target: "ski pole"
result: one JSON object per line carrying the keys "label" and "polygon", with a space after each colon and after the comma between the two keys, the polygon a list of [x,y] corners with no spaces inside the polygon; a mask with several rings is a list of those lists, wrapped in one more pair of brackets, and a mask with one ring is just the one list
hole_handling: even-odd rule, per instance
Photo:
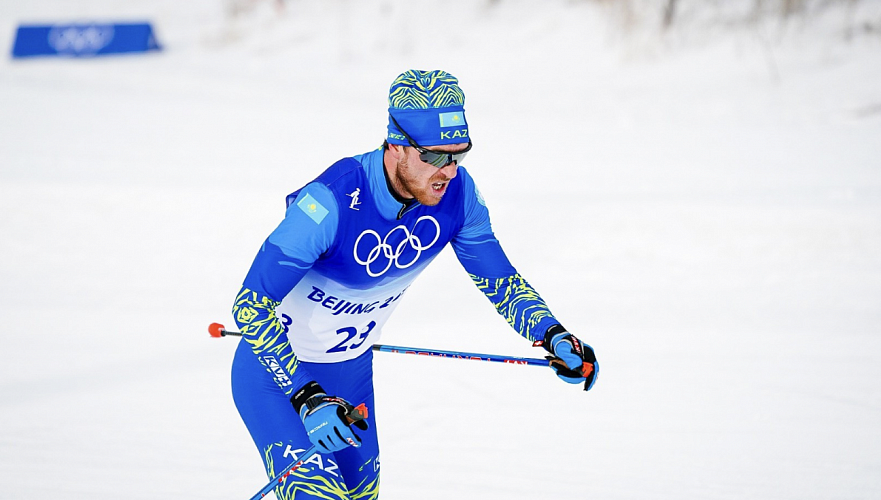
{"label": "ski pole", "polygon": [[261,490],[250,498],[250,500],[259,500],[264,497],[278,485],[282,484],[291,473],[298,469],[310,458],[317,453],[317,447],[313,445],[313,446],[303,452],[300,456],[298,460],[290,464],[277,475],[270,480]]}
{"label": "ski pole", "polygon": [[450,351],[407,347],[379,344],[374,344],[372,347],[374,351],[442,357],[480,361],[484,361],[526,365],[543,366],[547,367],[549,363],[547,359],[518,357],[457,351]]}
{"label": "ski pole", "polygon": [[[290,464],[268,482],[259,492],[252,496],[250,500],[259,500],[263,498],[278,485],[284,483],[287,477],[306,463],[311,457],[315,455],[318,451],[316,446],[312,446],[301,454],[296,461]],[[368,415],[367,406],[363,403],[356,407],[347,407],[345,417],[348,425],[351,425],[358,421],[366,419]]]}
{"label": "ski pole", "polygon": [[[450,351],[430,349],[396,346],[380,344],[374,344],[372,347],[374,351],[430,356],[481,361],[498,362],[503,363],[525,365],[542,366],[547,367],[550,360],[538,358],[515,357],[511,356],[476,353],[457,351]],[[226,330],[222,324],[216,323],[212,323],[209,327],[209,332],[212,337],[237,336],[242,336],[240,332]]]}

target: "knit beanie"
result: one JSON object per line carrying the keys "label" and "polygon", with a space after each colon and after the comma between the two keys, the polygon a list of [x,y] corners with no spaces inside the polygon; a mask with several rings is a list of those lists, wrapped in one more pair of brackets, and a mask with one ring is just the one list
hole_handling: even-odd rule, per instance
{"label": "knit beanie", "polygon": [[387,142],[391,144],[410,145],[404,133],[420,146],[429,146],[465,143],[470,140],[464,113],[464,95],[455,77],[443,71],[408,70],[397,77],[392,83],[389,93],[389,118]]}

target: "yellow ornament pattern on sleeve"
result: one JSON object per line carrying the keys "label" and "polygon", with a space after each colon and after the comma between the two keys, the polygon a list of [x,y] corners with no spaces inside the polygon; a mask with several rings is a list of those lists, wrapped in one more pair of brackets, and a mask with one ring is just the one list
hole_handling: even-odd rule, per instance
{"label": "yellow ornament pattern on sleeve", "polygon": [[537,340],[536,328],[543,319],[553,316],[547,305],[535,289],[521,276],[517,274],[501,278],[482,278],[473,274],[469,274],[473,282],[489,299],[503,318],[524,337],[531,341]]}
{"label": "yellow ornament pattern on sleeve", "polygon": [[[281,364],[289,374],[293,374],[299,362],[293,352],[289,347],[289,342],[283,326],[275,313],[275,308],[281,303],[243,286],[237,296],[232,311],[233,315],[245,341],[248,342],[254,352],[263,363],[262,356],[269,355],[276,356]],[[292,387],[281,387],[287,393],[292,392]]]}

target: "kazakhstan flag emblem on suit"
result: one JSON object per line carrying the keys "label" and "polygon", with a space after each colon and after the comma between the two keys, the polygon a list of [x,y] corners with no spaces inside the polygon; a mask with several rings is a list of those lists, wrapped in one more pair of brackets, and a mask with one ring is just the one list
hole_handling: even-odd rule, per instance
{"label": "kazakhstan flag emblem on suit", "polygon": [[457,111],[455,112],[448,112],[439,114],[440,127],[443,128],[450,127],[465,126],[464,113],[461,111]]}
{"label": "kazakhstan flag emblem on suit", "polygon": [[329,211],[310,195],[307,193],[302,199],[298,200],[297,205],[305,214],[318,224],[320,224],[329,212]]}

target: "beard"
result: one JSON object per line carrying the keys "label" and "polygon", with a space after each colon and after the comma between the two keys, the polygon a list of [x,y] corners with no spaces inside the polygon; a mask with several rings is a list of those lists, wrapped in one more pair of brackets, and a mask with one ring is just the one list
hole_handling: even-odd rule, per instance
{"label": "beard", "polygon": [[398,161],[395,176],[398,185],[411,195],[421,204],[425,206],[435,206],[440,202],[442,197],[445,192],[445,188],[439,195],[432,187],[433,183],[440,182],[448,183],[449,179],[444,175],[440,173],[440,169],[427,180],[420,181],[411,169],[406,156]]}

